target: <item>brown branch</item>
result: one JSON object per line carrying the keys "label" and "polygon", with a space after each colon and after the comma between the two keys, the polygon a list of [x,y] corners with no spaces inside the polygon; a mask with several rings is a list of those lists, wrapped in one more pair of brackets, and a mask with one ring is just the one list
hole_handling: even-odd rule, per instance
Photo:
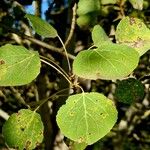
{"label": "brown branch", "polygon": [[[34,43],[50,50],[54,52],[56,52],[64,56],[66,56],[65,52],[64,52],[63,48],[58,48],[54,46],[48,44],[44,42],[34,38],[30,36],[24,34],[15,30],[16,29],[9,28],[3,24],[0,23],[0,25],[1,27],[7,29],[5,30],[12,32],[10,33],[14,33],[20,37],[24,39],[26,39]],[[71,54],[67,53],[67,54],[69,58],[70,59],[74,60],[75,56],[74,56]]]}
{"label": "brown branch", "polygon": [[65,47],[68,45],[73,35],[75,29],[76,21],[76,14],[77,6],[75,2],[73,9],[72,7],[73,13],[73,18],[72,19],[70,32],[67,39],[65,43]]}

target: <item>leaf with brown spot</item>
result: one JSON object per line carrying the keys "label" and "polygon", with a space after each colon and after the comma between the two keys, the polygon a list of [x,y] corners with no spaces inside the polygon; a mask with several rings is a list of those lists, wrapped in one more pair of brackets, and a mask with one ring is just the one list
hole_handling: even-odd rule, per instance
{"label": "leaf with brown spot", "polygon": [[39,114],[35,112],[28,109],[23,109],[16,113],[12,114],[8,120],[5,123],[2,129],[2,132],[4,136],[4,138],[7,144],[10,148],[13,148],[18,147],[18,150],[22,150],[24,149],[29,150],[33,150],[37,145],[37,143],[41,143],[43,139],[43,134],[40,133],[43,133],[44,128]]}
{"label": "leaf with brown spot", "polygon": [[[93,144],[94,143],[103,137],[111,130],[115,123],[117,119],[117,111],[112,101],[107,98],[103,95],[95,92],[90,92],[92,93],[82,93],[73,95],[68,97],[66,104],[61,107],[58,112],[57,117],[57,122],[63,134],[72,140],[78,143],[85,143],[89,145]],[[75,115],[70,115],[73,111]],[[76,103],[73,102],[76,101]]]}
{"label": "leaf with brown spot", "polygon": [[132,17],[124,17],[120,22],[117,27],[116,34],[116,39],[119,43],[127,45],[136,49],[138,52],[140,56],[147,52],[150,48],[150,29],[148,29],[144,23],[140,19]]}

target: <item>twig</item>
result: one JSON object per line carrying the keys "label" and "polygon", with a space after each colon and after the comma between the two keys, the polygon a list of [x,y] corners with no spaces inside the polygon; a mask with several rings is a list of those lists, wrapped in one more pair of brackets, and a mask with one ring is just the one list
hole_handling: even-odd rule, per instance
{"label": "twig", "polygon": [[67,39],[65,43],[65,47],[68,45],[73,35],[75,29],[76,19],[76,14],[77,6],[75,2],[73,9],[72,7],[73,13],[73,18],[72,19],[70,32]]}
{"label": "twig", "polygon": [[70,77],[69,76],[64,69],[60,67],[57,63],[50,59],[44,56],[41,56],[40,54],[40,58],[45,59],[45,60],[51,62],[49,63],[53,63],[56,67],[57,65],[57,67],[69,80]]}
{"label": "twig", "polygon": [[59,35],[57,36],[62,45],[65,52],[65,55],[67,60],[69,72],[71,72],[71,67],[68,55],[68,53],[64,44],[62,40]]}
{"label": "twig", "polygon": [[0,110],[0,117],[1,117],[6,120],[8,120],[9,116],[6,112],[1,109]]}
{"label": "twig", "polygon": [[[28,36],[15,30],[16,29],[9,28],[3,24],[0,23],[0,26],[6,29],[6,30],[16,34],[17,35],[32,42],[41,46],[50,50],[54,52],[56,52],[64,56],[66,56],[65,51],[64,53],[63,48],[58,48],[53,46],[41,41],[30,36]],[[71,54],[67,53],[68,57],[73,60],[74,60],[75,56],[74,56]]]}
{"label": "twig", "polygon": [[50,66],[56,70],[58,72],[67,80],[70,85],[72,85],[72,83],[68,77],[66,77],[66,75],[60,70],[56,67],[50,63],[42,59],[40,59],[41,61],[42,62]]}

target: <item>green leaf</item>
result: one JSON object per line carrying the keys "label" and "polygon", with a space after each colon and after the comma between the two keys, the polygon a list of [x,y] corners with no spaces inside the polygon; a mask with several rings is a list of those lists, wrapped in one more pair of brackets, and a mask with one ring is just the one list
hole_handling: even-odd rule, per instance
{"label": "green leaf", "polygon": [[129,1],[132,5],[134,9],[142,10],[143,8],[143,0],[129,0]]}
{"label": "green leaf", "polygon": [[77,13],[79,16],[84,15],[88,13],[97,12],[97,14],[100,9],[100,1],[98,0],[79,0],[78,5]]}
{"label": "green leaf", "polygon": [[117,111],[112,101],[108,99],[103,95],[98,93],[93,92],[91,93],[83,93],[70,96],[67,100],[66,104],[61,107],[58,112],[57,117],[57,122],[63,134],[67,137],[76,142],[81,143],[86,143],[90,145],[94,143],[103,137],[111,130],[115,123],[117,119]]}
{"label": "green leaf", "polygon": [[96,49],[86,50],[79,53],[75,59],[73,63],[73,72],[80,77],[88,79],[108,79],[112,80],[113,79],[117,79],[122,78],[130,74],[136,67],[138,65],[139,57],[138,53],[132,48],[125,45],[123,45],[107,43],[108,44],[105,44]]}
{"label": "green leaf", "polygon": [[22,85],[26,84],[30,82],[34,79],[36,78],[40,71],[40,60],[39,56],[37,52],[27,50],[26,48],[22,46],[18,46],[9,44],[5,44],[7,45],[0,47],[0,86],[13,86]]}
{"label": "green leaf", "polygon": [[139,19],[131,17],[125,17],[125,18],[121,20],[117,27],[116,34],[116,40],[120,43],[122,43],[132,47],[136,49],[140,55],[140,56],[147,52],[150,48],[150,31],[143,22]]}
{"label": "green leaf", "polygon": [[4,136],[4,138],[8,146],[12,148],[16,148],[20,150],[26,149],[27,150],[32,150],[42,142],[43,138],[43,132],[44,128],[39,114],[30,110],[26,109],[22,109],[17,113],[12,114],[8,120],[5,123],[2,129],[2,133]]}
{"label": "green leaf", "polygon": [[138,100],[141,100],[144,96],[144,88],[143,84],[139,81],[133,78],[130,78],[125,80],[119,81],[117,82],[117,86],[115,92],[115,96],[118,101],[128,104],[130,104]]}
{"label": "green leaf", "polygon": [[116,4],[117,2],[117,0],[101,0],[101,4],[103,5],[112,4]]}
{"label": "green leaf", "polygon": [[49,37],[50,38],[54,38],[58,36],[57,32],[49,23],[44,20],[43,20],[40,18],[34,15],[30,14],[26,14],[26,16],[29,20],[31,22],[32,26],[35,31],[36,32],[40,35],[47,38]]}
{"label": "green leaf", "polygon": [[94,26],[97,22],[97,15],[94,13],[87,13],[87,14],[79,16],[77,19],[77,25],[84,30],[86,30],[91,27]]}
{"label": "green leaf", "polygon": [[106,34],[103,28],[99,25],[95,25],[92,31],[92,39],[93,41],[95,46],[99,47],[101,45],[106,42],[111,42],[107,35]]}

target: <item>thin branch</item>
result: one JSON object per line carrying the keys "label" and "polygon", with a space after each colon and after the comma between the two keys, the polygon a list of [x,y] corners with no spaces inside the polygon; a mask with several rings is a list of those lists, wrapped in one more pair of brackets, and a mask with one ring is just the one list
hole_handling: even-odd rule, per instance
{"label": "thin branch", "polygon": [[41,61],[42,62],[50,66],[60,73],[68,82],[71,86],[72,84],[73,83],[69,80],[71,79],[69,79],[65,76],[63,72],[50,63],[42,59],[40,59]]}
{"label": "thin branch", "polygon": [[41,56],[40,54],[40,58],[44,59],[52,63],[59,68],[62,72],[62,74],[63,72],[65,76],[69,79],[70,77],[69,76],[64,69],[63,69],[56,63],[52,60],[44,56]]}
{"label": "thin branch", "polygon": [[66,47],[69,43],[73,35],[75,29],[76,21],[76,14],[77,6],[75,2],[73,9],[72,7],[73,12],[73,16],[72,19],[70,32],[67,39],[65,43],[65,45]]}
{"label": "thin branch", "polygon": [[0,110],[0,117],[1,117],[6,120],[8,120],[9,116],[8,113],[7,113],[1,109]]}
{"label": "thin branch", "polygon": [[[54,52],[56,52],[64,56],[66,56],[66,53],[62,51],[64,50],[62,48],[58,48],[53,46],[41,41],[26,35],[23,35],[22,37],[29,40],[30,41],[41,46],[46,48]],[[71,54],[67,53],[68,57],[71,59],[76,59],[74,58],[76,57]]]}
{"label": "thin branch", "polygon": [[[64,56],[66,56],[66,54],[64,51],[63,53],[63,48],[58,48],[53,46],[41,41],[30,36],[28,36],[15,30],[16,29],[9,28],[3,24],[1,22],[0,25],[1,27],[6,29],[6,30],[11,32],[23,38],[24,39],[26,39],[34,43],[50,50],[54,52],[56,52]],[[67,53],[67,54],[70,59],[74,60],[75,58],[76,57],[71,54]]]}
{"label": "thin branch", "polygon": [[68,55],[66,48],[62,40],[58,34],[57,36],[61,43],[65,52],[66,57],[68,65],[69,72],[71,72],[71,67]]}
{"label": "thin branch", "polygon": [[[40,105],[39,103],[39,107],[38,105],[37,107],[34,111],[36,112],[40,107],[50,99],[52,99],[52,98],[58,96],[58,97],[62,96],[57,94],[64,92],[65,92],[65,91],[70,89],[71,88],[67,88],[63,89],[53,94],[47,98],[46,98],[42,100],[40,101],[42,101]],[[64,95],[63,94],[63,96],[64,96]],[[52,101],[53,101],[54,100],[52,100]]]}

